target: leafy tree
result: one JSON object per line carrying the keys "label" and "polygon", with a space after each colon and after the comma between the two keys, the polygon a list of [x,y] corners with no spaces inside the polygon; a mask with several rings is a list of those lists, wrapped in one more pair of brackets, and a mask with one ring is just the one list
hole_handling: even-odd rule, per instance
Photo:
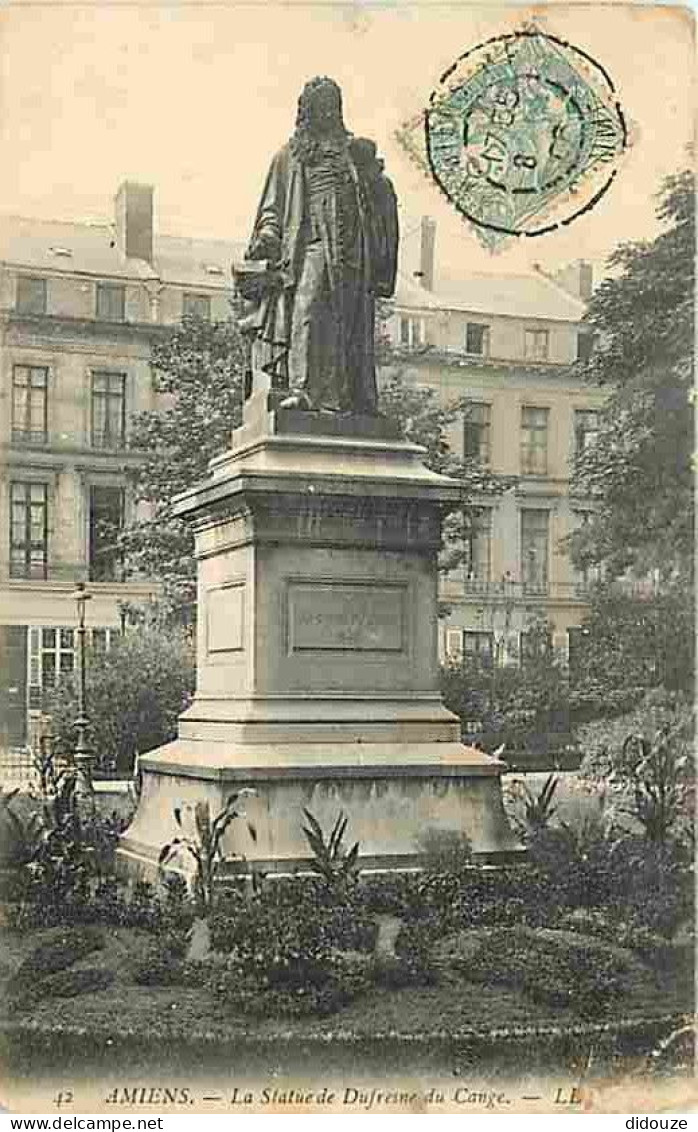
{"label": "leafy tree", "polygon": [[595,340],[595,348],[580,369],[583,378],[609,390],[596,441],[587,446],[577,463],[573,488],[596,499],[594,512],[572,540],[572,553],[580,565],[601,564],[610,579],[631,571],[640,578],[655,570],[658,580],[692,576],[694,514],[692,468],[693,434],[692,383],[693,379],[695,215],[693,174],[684,172],[666,179],[660,194],[657,214],[665,229],[652,241],[621,244],[608,260],[613,273],[601,283],[590,302],[586,320]]}
{"label": "leafy tree", "polygon": [[[125,775],[131,774],[135,755],[159,746],[175,737],[178,717],[188,704],[194,685],[194,661],[191,641],[183,631],[158,626],[147,626],[127,632],[107,652],[90,654],[86,668],[87,705],[91,728],[90,738],[98,770],[108,771],[115,768]],[[68,677],[60,683],[46,706],[52,717],[58,752],[67,753],[74,749],[74,727],[78,712],[77,681]]]}
{"label": "leafy tree", "polygon": [[[129,444],[144,455],[142,461],[131,473],[131,484],[136,502],[147,505],[148,513],[127,527],[121,537],[121,549],[129,568],[161,582],[164,605],[180,620],[191,620],[195,607],[195,563],[193,557],[193,537],[187,522],[172,516],[172,498],[206,476],[209,460],[230,446],[230,432],[241,423],[245,352],[235,321],[212,323],[189,317],[153,348],[152,369],[156,391],[163,395],[163,405],[134,419]],[[380,411],[398,423],[408,437],[426,448],[425,462],[435,470],[457,477],[463,485],[463,509],[448,520],[446,534],[449,549],[443,565],[452,569],[469,526],[469,502],[474,492],[501,490],[502,484],[473,460],[463,460],[451,454],[447,441],[447,427],[464,408],[460,401],[443,407],[435,390],[413,386],[391,363],[382,325],[379,321],[379,358],[386,366],[381,384]]]}
{"label": "leafy tree", "polygon": [[[474,458],[465,458],[453,452],[448,441],[448,431],[453,422],[466,416],[469,408],[467,399],[456,399],[444,405],[437,391],[430,387],[417,385],[410,381],[399,366],[387,364],[383,372],[379,390],[380,411],[388,418],[397,422],[405,437],[425,448],[424,464],[438,473],[452,477],[460,483],[462,491],[461,506],[446,516],[443,525],[443,546],[440,558],[440,570],[454,570],[463,559],[468,538],[477,516],[478,502],[484,496],[498,495],[510,486],[509,481],[495,475]],[[384,360],[390,361],[384,351]]]}
{"label": "leafy tree", "polygon": [[543,760],[543,766],[560,759],[561,751],[571,740],[568,674],[551,647],[552,628],[542,617],[533,617],[527,631],[528,650],[520,665],[497,665],[489,658],[467,658],[459,663],[449,663],[442,669],[441,686],[446,706],[459,716],[464,725],[478,721],[478,730],[465,736],[490,751],[503,746],[503,759],[533,766]]}
{"label": "leafy tree", "polygon": [[[453,570],[463,560],[465,546],[477,516],[478,498],[500,494],[512,486],[513,480],[494,474],[477,459],[460,456],[451,449],[448,439],[449,429],[454,422],[466,418],[470,409],[469,398],[456,398],[444,405],[437,390],[417,383],[408,377],[388,334],[388,320],[392,312],[392,302],[384,300],[377,304],[376,335],[376,356],[379,367],[379,409],[386,417],[398,423],[404,437],[426,448],[424,463],[430,469],[458,480],[462,486],[462,505],[446,516],[443,526],[443,547],[439,567],[444,571]],[[427,345],[424,355],[431,350]]]}
{"label": "leafy tree", "polygon": [[[684,172],[665,180],[656,211],[665,228],[653,241],[620,245],[608,261],[613,272],[599,287],[590,301],[587,320],[595,336],[596,348],[580,367],[583,377],[609,391],[597,438],[578,458],[572,488],[594,499],[594,510],[571,538],[571,554],[579,567],[598,566],[604,581],[594,591],[576,678],[576,695],[616,711],[637,702],[647,688],[662,685],[670,689],[691,689],[694,668],[693,579],[693,536],[694,518],[692,460],[694,424],[692,402],[694,315],[695,204],[693,174]],[[632,578],[644,580],[632,596]]]}
{"label": "leafy tree", "polygon": [[671,691],[692,692],[695,648],[692,604],[685,585],[675,580],[657,593],[642,598],[621,592],[610,586],[599,587],[593,594],[589,613],[585,620],[580,645],[576,652],[570,674],[570,702],[580,718],[623,713],[640,701],[648,689],[663,687]]}
{"label": "leafy tree", "polygon": [[129,445],[143,455],[142,461],[130,474],[130,484],[136,503],[146,505],[146,513],[125,529],[120,546],[129,568],[161,582],[166,605],[181,612],[190,611],[195,599],[195,574],[192,533],[186,523],[172,515],[171,501],[179,493],[205,477],[209,461],[229,446],[231,430],[241,422],[242,396],[245,363],[244,346],[233,319],[215,323],[188,316],[166,338],[154,345],[151,362],[153,383],[163,402],[155,411],[142,413],[133,419]]}

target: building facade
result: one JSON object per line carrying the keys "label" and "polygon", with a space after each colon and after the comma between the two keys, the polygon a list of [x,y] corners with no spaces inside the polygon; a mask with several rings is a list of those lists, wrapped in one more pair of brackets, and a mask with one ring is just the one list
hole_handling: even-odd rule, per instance
{"label": "building facade", "polygon": [[[127,489],[129,427],[134,414],[159,407],[149,364],[153,342],[187,313],[218,320],[229,316],[232,293],[230,264],[241,247],[229,242],[160,236],[153,225],[153,187],[125,182],[116,195],[113,222],[73,224],[0,216],[0,751],[21,750],[33,742],[45,690],[77,664],[75,583],[84,580],[89,588],[88,622],[94,647],[106,648],[122,626],[124,604],[147,602],[157,591],[147,579],[126,578],[114,547],[114,531],[135,513]],[[592,439],[601,396],[573,379],[569,365],[590,345],[581,322],[591,283],[586,265],[573,265],[555,280],[543,275],[434,278],[434,224],[421,223],[420,270],[402,277],[388,326],[395,354],[407,379],[435,390],[444,404],[463,399],[467,405],[452,426],[450,441],[454,451],[475,458],[509,485],[500,496],[476,498],[464,562],[444,579],[442,594],[448,612],[439,631],[443,658],[481,654],[506,664],[524,657],[531,619],[543,617],[554,625],[554,645],[565,650],[584,614],[586,579],[575,574],[565,550],[565,537],[584,518],[585,504],[570,495],[570,474],[576,452]]]}
{"label": "building facade", "polygon": [[45,688],[76,665],[74,583],[85,580],[89,587],[88,621],[94,647],[108,647],[111,635],[120,629],[124,602],[146,602],[155,590],[146,580],[125,579],[114,546],[114,532],[133,511],[126,488],[128,464],[137,458],[127,450],[129,423],[134,414],[157,407],[149,361],[154,339],[188,312],[219,319],[230,313],[232,246],[226,243],[159,236],[153,229],[153,187],[125,182],[116,195],[113,223],[69,224],[14,217],[0,217],[0,749],[22,748],[30,742]]}
{"label": "building facade", "polygon": [[497,496],[485,494],[473,501],[463,562],[443,579],[442,596],[447,613],[441,624],[440,643],[443,659],[479,655],[497,663],[519,663],[540,635],[531,635],[532,624],[543,621],[552,625],[552,645],[566,658],[574,648],[586,606],[585,598],[590,580],[573,569],[566,547],[567,536],[585,519],[589,504],[571,493],[570,478],[576,456],[594,437],[603,395],[576,380],[570,366],[592,346],[582,320],[592,281],[589,265],[577,262],[552,279],[538,270],[529,275],[473,276],[434,280],[434,229],[426,219],[422,224],[419,282],[403,277],[388,326],[389,337],[406,380],[437,391],[442,404],[465,403],[451,427],[450,444],[454,452],[477,460],[507,487]]}

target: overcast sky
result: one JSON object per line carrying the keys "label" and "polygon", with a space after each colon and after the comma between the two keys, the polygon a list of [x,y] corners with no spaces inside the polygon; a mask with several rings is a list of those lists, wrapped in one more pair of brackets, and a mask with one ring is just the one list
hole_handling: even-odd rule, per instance
{"label": "overcast sky", "polygon": [[275,4],[87,3],[80,6],[55,0],[48,5],[23,2],[0,7],[0,211],[58,219],[110,218],[114,191],[124,177],[153,183],[156,189],[156,222],[161,232],[235,239],[247,237],[269,158],[291,133],[299,89],[308,78],[321,72],[335,77],[343,87],[348,128],[376,139],[397,189],[406,230],[425,212],[437,220],[437,260],[450,271],[526,271],[534,260],[551,269],[582,255],[600,263],[617,241],[654,235],[653,198],[662,177],[686,165],[692,122],[693,27],[687,9],[561,4],[535,9],[539,26],[577,45],[602,63],[614,80],[631,129],[632,144],[615,185],[596,207],[563,231],[511,244],[493,257],[402,150],[393,133],[423,108],[440,74],[461,52],[489,37],[515,29],[527,15],[524,8],[418,3]]}

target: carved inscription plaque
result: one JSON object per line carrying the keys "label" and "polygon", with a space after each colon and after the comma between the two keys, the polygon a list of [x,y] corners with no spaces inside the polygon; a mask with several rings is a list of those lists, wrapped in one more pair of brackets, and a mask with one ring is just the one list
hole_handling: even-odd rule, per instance
{"label": "carved inscription plaque", "polygon": [[291,583],[288,590],[289,650],[292,654],[307,651],[402,652],[406,646],[406,586],[389,586],[381,587],[356,583],[323,583],[312,584]]}
{"label": "carved inscription plaque", "polygon": [[209,653],[216,653],[242,650],[244,646],[243,630],[244,620],[244,583],[237,583],[209,590],[206,599],[207,621],[207,647]]}

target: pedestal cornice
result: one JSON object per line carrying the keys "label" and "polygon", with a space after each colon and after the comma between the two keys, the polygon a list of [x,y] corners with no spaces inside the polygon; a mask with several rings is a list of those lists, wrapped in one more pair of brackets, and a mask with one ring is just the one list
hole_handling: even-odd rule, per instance
{"label": "pedestal cornice", "polygon": [[443,514],[464,504],[463,485],[424,466],[425,449],[395,435],[395,427],[385,420],[271,409],[269,396],[253,395],[245,406],[245,425],[234,433],[232,449],[211,462],[208,479],[179,496],[173,510],[194,526],[198,574],[197,692],[191,705],[180,717],[177,740],[141,758],[143,786],[137,817],[121,841],[120,854],[133,870],[151,869],[170,834],[172,808],[187,800],[207,799],[216,811],[232,789],[253,787],[249,813],[259,835],[255,845],[238,846],[232,829],[225,850],[281,872],[302,865],[307,851],[302,832],[302,810],[310,808],[323,828],[331,828],[340,812],[347,813],[351,835],[361,844],[361,859],[388,868],[414,861],[418,839],[424,829],[467,831],[477,855],[496,856],[518,849],[503,810],[499,779],[505,764],[461,743],[459,719],[444,707],[439,693],[437,637],[437,558]]}

